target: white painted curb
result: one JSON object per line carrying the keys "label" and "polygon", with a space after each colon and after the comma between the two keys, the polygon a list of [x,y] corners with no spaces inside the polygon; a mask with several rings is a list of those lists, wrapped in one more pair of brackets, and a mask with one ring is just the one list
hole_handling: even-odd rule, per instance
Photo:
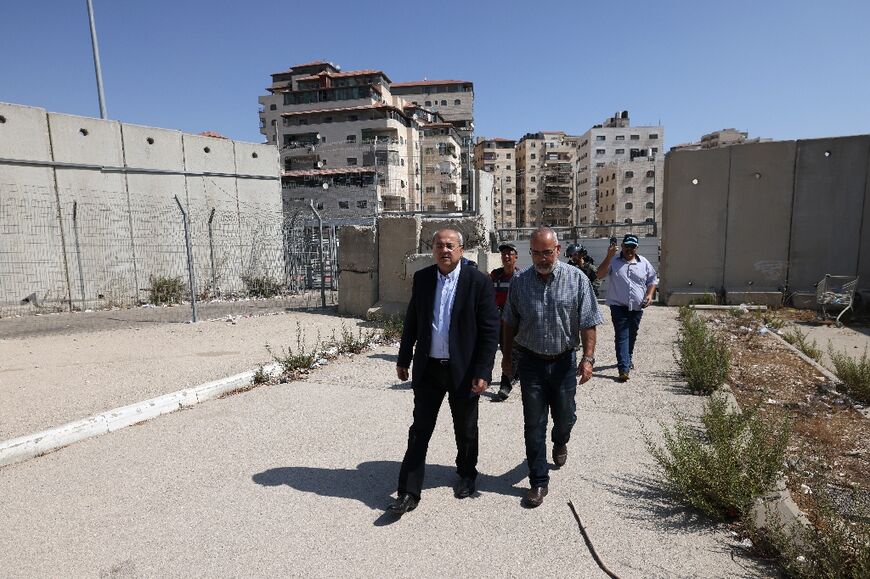
{"label": "white painted curb", "polygon": [[[0,442],[0,467],[24,461],[83,440],[118,430],[144,421],[216,398],[234,390],[251,385],[255,371],[249,371],[232,376],[115,409],[44,431]],[[264,371],[271,376],[277,375],[280,369],[278,362],[264,365]]]}

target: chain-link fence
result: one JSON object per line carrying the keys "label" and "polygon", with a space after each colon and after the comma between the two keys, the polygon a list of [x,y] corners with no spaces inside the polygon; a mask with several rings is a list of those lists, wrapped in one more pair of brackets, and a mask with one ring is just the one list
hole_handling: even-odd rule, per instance
{"label": "chain-link fence", "polygon": [[334,227],[319,226],[314,210],[284,209],[271,191],[263,194],[264,202],[241,202],[239,195],[230,195],[220,187],[160,192],[134,198],[122,191],[0,184],[0,317],[57,312],[178,305],[201,306],[200,318],[219,317],[249,310],[255,301],[260,309],[267,300],[277,310],[337,303],[337,235]]}

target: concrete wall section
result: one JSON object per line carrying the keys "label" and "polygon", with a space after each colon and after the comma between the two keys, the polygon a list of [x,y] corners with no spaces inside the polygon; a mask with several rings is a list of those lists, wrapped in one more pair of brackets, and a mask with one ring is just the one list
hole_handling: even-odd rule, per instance
{"label": "concrete wall section", "polygon": [[[23,313],[38,309],[31,301],[21,305],[21,300],[32,294],[36,294],[36,301],[41,307],[58,308],[67,297],[66,270],[64,266],[60,223],[58,219],[53,173],[52,168],[2,163],[0,167],[0,282],[0,315]],[[0,158],[9,160],[38,161],[51,161],[51,151],[46,114],[43,109],[0,103]]]}
{"label": "concrete wall section", "polygon": [[407,261],[408,257],[417,253],[420,242],[420,233],[421,221],[419,215],[409,217],[383,217],[379,219],[378,224],[379,230],[378,234],[379,242],[378,246],[379,258],[379,287],[378,298],[380,302],[407,302],[410,298],[413,276],[407,273]]}
{"label": "concrete wall section", "polygon": [[463,236],[463,241],[466,251],[489,246],[483,216],[478,215],[472,218],[468,217],[450,218],[425,218],[421,224],[419,253],[431,253],[433,236],[439,229],[448,228],[460,231]]}
{"label": "concrete wall section", "polygon": [[794,180],[794,164],[796,144],[793,140],[745,145],[728,148],[731,154],[728,199],[728,221],[726,237],[724,284],[726,295],[733,294],[739,304],[754,293],[779,292],[776,297],[777,303],[787,282],[790,213]]}
{"label": "concrete wall section", "polygon": [[661,291],[666,303],[673,292],[719,292],[723,285],[728,187],[730,155],[728,148],[709,151],[676,151],[668,154],[665,173],[665,193],[663,201],[662,250],[661,263]]}
{"label": "concrete wall section", "polygon": [[870,311],[870,153],[868,155],[863,214],[863,228],[861,234],[859,248],[859,264],[858,268],[859,282],[858,286],[862,291],[862,305],[865,311]]}
{"label": "concrete wall section", "polygon": [[[123,172],[76,168],[58,167],[56,173],[69,267],[72,279],[72,299],[83,307],[106,307],[132,305],[137,294],[125,179]],[[47,113],[54,161],[64,163],[88,164],[103,167],[123,167],[120,122],[53,113]]]}
{"label": "concrete wall section", "polygon": [[[796,177],[791,233],[789,283],[789,290],[796,293],[814,293],[816,283],[826,275],[856,275],[859,267],[859,248],[862,243],[861,228],[867,179],[868,153],[870,149],[870,136],[838,138],[798,141]],[[866,237],[863,244],[870,242]]]}

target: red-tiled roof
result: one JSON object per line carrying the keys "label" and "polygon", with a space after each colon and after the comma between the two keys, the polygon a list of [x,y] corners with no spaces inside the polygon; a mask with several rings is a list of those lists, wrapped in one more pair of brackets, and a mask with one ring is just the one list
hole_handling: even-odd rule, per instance
{"label": "red-tiled roof", "polygon": [[200,136],[223,139],[228,140],[228,137],[222,135],[218,133],[211,131],[204,131],[197,134]]}
{"label": "red-tiled roof", "polygon": [[459,80],[424,80],[422,81],[396,83],[392,83],[391,87],[402,87],[425,86],[448,84],[474,84],[469,81]]}
{"label": "red-tiled roof", "polygon": [[286,171],[282,172],[282,177],[327,176],[346,174],[375,173],[376,169],[373,167],[365,166],[359,167],[348,167],[321,169],[300,170]]}
{"label": "red-tiled roof", "polygon": [[380,70],[367,69],[361,70],[333,73],[327,71],[323,71],[315,75],[311,75],[299,78],[298,81],[316,80],[323,77],[337,78],[361,76],[374,75],[382,75],[387,78],[387,75]]}

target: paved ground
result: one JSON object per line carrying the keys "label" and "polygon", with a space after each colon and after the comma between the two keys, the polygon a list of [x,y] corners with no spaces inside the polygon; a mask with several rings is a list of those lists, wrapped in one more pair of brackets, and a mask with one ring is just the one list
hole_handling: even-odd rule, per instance
{"label": "paved ground", "polygon": [[866,350],[870,356],[870,325],[854,323],[837,329],[833,324],[810,322],[802,322],[795,325],[802,331],[807,333],[810,342],[815,341],[818,347],[822,350],[823,354],[821,363],[833,372],[834,367],[828,354],[828,343],[838,352],[844,352],[853,357],[860,358]]}
{"label": "paved ground", "polygon": [[[523,458],[521,403],[516,395],[504,403],[482,402],[479,496],[461,501],[452,497],[454,448],[448,410],[443,410],[431,447],[423,500],[417,510],[398,520],[383,514],[394,488],[412,409],[412,392],[394,379],[395,347],[386,347],[323,367],[305,382],[265,387],[212,402],[72,446],[28,462],[0,469],[0,572],[4,576],[318,576],[513,576],[601,577],[566,503],[572,499],[601,557],[621,577],[702,577],[767,576],[765,571],[731,550],[726,530],[715,527],[663,496],[650,476],[650,461],[644,451],[642,430],[657,435],[659,420],[670,421],[674,408],[695,415],[703,401],[676,389],[671,345],[676,331],[675,310],[650,308],[642,326],[636,371],[628,385],[616,383],[610,325],[600,328],[596,377],[578,392],[578,416],[567,466],[553,473],[550,494],[543,506],[532,511],[519,507],[527,473]],[[170,367],[193,383],[207,380],[196,352],[174,357],[155,352],[152,368]],[[274,320],[281,321],[283,334],[292,333],[297,314],[252,319],[265,330],[236,336],[236,342],[263,343]],[[115,332],[91,334],[87,353],[113,348]],[[169,335],[183,341],[197,341],[198,334]],[[215,323],[215,334],[240,328]],[[242,356],[235,371],[248,369]],[[159,347],[149,336],[146,349]]]}

